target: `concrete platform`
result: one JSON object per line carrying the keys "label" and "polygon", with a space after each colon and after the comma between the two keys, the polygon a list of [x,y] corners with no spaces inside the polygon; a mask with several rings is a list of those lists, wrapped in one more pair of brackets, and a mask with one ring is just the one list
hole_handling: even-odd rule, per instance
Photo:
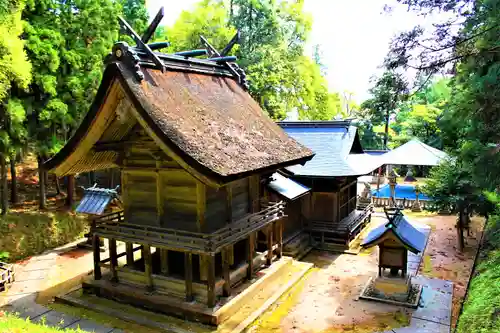
{"label": "concrete platform", "polygon": [[[216,332],[241,332],[255,320],[283,294],[304,276],[313,265],[295,261],[290,258],[284,257],[259,273],[263,275],[248,284],[240,286],[240,290],[235,290],[236,294],[232,297],[222,301],[222,305],[213,309],[208,308],[203,304],[195,302],[174,302],[163,295],[148,294],[148,298],[151,302],[146,310],[152,310],[154,315],[172,319],[171,315],[181,319],[187,319],[201,323],[219,326]],[[93,283],[94,288],[99,283],[101,295],[110,298],[106,300],[90,295],[85,295],[80,298],[73,293],[57,297],[56,301],[93,310],[110,316],[142,325],[171,331],[184,333],[183,329],[171,324],[167,324],[153,320],[143,320],[145,314],[129,314],[135,312],[133,298],[144,291],[125,285],[114,285],[107,281],[101,280]],[[130,311],[120,311],[126,305]],[[94,301],[88,297],[94,297]]]}

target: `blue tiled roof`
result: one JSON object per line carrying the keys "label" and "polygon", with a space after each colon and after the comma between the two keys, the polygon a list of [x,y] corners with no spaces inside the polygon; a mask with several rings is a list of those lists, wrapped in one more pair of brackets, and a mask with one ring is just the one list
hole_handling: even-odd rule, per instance
{"label": "blue tiled roof", "polygon": [[393,220],[381,225],[374,229],[366,236],[361,244],[362,247],[371,247],[377,245],[377,241],[383,237],[388,232],[393,232],[409,250],[415,253],[423,252],[425,247],[426,237],[424,233],[414,227],[406,218],[403,214],[398,214]]}
{"label": "blue tiled roof", "polygon": [[300,184],[278,173],[274,173],[271,177],[271,181],[266,185],[271,189],[284,197],[289,200],[294,200],[310,191],[311,189]]}
{"label": "blue tiled roof", "polygon": [[326,122],[282,122],[278,123],[288,135],[312,150],[316,155],[304,165],[297,165],[285,168],[294,175],[307,176],[321,176],[326,177],[362,175],[369,173],[382,165],[378,157],[365,154],[362,150],[356,127],[345,121],[336,122],[333,121]]}
{"label": "blue tiled roof", "polygon": [[83,213],[97,215],[101,215],[109,204],[113,198],[117,198],[117,191],[113,189],[109,189],[99,188],[95,186],[90,188],[85,189],[83,198],[76,209],[76,213]]}

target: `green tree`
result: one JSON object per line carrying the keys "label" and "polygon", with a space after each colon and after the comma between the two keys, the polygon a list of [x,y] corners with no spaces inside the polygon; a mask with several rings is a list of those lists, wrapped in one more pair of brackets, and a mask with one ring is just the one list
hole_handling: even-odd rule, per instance
{"label": "green tree", "polygon": [[394,71],[390,71],[386,71],[379,77],[374,80],[374,85],[369,91],[372,96],[373,97],[363,102],[361,106],[365,115],[369,117],[373,126],[384,125],[384,138],[383,147],[387,148],[389,136],[389,125],[390,115],[396,112],[400,102],[406,98],[408,93],[408,84],[402,75]]}
{"label": "green tree", "polygon": [[[27,23],[24,34],[26,41],[26,51],[33,65],[33,80],[28,93],[18,92],[18,96],[22,99],[28,112],[27,123],[30,137],[35,144],[40,163],[60,148],[72,130],[87,111],[101,79],[103,59],[118,36],[117,17],[120,11],[119,4],[111,0],[100,1],[96,0],[66,1],[48,0],[29,1],[22,15]],[[46,175],[40,167],[40,207],[45,208],[45,185]]]}
{"label": "green tree", "polygon": [[[23,30],[23,23],[21,19],[21,14],[24,7],[24,1],[0,2],[0,116],[0,160],[2,196],[1,206],[3,215],[6,215],[8,209],[6,163],[7,159],[11,159],[11,165],[16,152],[25,135],[24,126],[25,111],[21,103],[17,100],[9,96],[12,88],[22,90],[26,89],[31,79],[31,64],[28,60],[24,48],[24,44],[20,37]],[[12,178],[13,198],[15,202],[15,190],[16,186],[15,175],[15,169],[11,168],[11,172],[14,172],[14,177]]]}
{"label": "green tree", "polygon": [[440,121],[450,99],[451,93],[448,79],[440,79],[434,82],[429,82],[413,93],[407,101],[400,103],[400,107],[396,117],[396,121],[391,125],[391,129],[397,134],[390,139],[397,146],[403,144],[415,137],[419,139],[423,142],[439,149],[443,149],[443,141]]}
{"label": "green tree", "polygon": [[166,37],[171,43],[170,51],[177,51],[200,48],[199,36],[204,35],[213,46],[221,50],[239,29],[241,36],[240,45],[232,50],[238,58],[238,63],[247,73],[250,86],[249,92],[261,105],[273,119],[283,119],[290,110],[296,109],[303,119],[330,119],[340,111],[339,95],[329,92],[327,83],[318,64],[304,54],[304,47],[311,24],[311,18],[303,13],[303,1],[289,2],[279,2],[259,0],[232,0],[227,7],[224,2],[219,0],[203,0],[191,11],[184,11],[172,27],[166,29]]}

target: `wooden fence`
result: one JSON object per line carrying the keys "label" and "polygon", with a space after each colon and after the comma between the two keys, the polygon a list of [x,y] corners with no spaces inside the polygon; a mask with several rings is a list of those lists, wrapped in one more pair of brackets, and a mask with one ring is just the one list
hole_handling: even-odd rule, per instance
{"label": "wooden fence", "polygon": [[[391,202],[391,198],[383,197],[372,197],[372,202],[375,207],[386,207],[390,206]],[[398,199],[395,199],[396,204],[398,207],[402,207],[405,209],[411,209],[416,200],[412,199],[408,199],[406,198],[402,199],[396,198]],[[428,200],[421,200],[420,198],[419,203],[420,201],[420,207],[424,210],[426,210],[432,206],[432,202]]]}

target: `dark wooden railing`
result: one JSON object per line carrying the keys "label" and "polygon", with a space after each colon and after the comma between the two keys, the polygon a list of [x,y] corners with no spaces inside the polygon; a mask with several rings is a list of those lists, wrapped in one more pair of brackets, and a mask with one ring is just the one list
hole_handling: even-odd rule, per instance
{"label": "dark wooden railing", "polygon": [[344,232],[349,232],[357,228],[368,216],[373,210],[373,206],[371,203],[362,210],[356,210],[352,211],[349,215],[338,222],[330,221],[321,221],[315,220],[309,221],[308,225],[308,229],[312,231],[335,232],[333,231]]}
{"label": "dark wooden railing", "polygon": [[118,240],[130,242],[142,243],[146,242],[152,246],[157,246],[169,248],[174,250],[187,251],[196,253],[207,254],[219,252],[224,247],[247,237],[252,232],[256,231],[277,220],[283,217],[284,205],[283,201],[277,203],[272,203],[266,208],[256,213],[247,215],[241,219],[230,224],[209,234],[168,228],[133,224],[125,222],[124,216],[123,212],[116,212],[94,220],[92,232],[102,237],[111,238]]}

